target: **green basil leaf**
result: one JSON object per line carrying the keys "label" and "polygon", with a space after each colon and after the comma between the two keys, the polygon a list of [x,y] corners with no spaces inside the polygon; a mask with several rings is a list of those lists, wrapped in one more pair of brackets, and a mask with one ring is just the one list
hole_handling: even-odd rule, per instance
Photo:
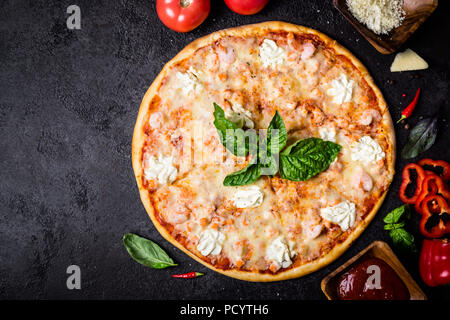
{"label": "green basil leaf", "polygon": [[398,223],[389,223],[384,226],[384,230],[392,230],[402,228],[405,226],[405,222],[402,222]]}
{"label": "green basil leaf", "polygon": [[177,266],[171,258],[167,254],[162,248],[152,241],[131,233],[126,233],[123,237],[123,243],[126,249],[132,258],[139,263],[150,268],[161,269],[172,266]]}
{"label": "green basil leaf", "polygon": [[256,181],[260,177],[261,173],[261,169],[259,165],[251,162],[248,166],[225,177],[223,184],[225,186],[238,186],[250,184]]}
{"label": "green basil leaf", "polygon": [[[287,140],[287,131],[283,120],[277,110],[271,121],[268,128],[267,135],[268,144],[267,145],[267,150],[272,153],[279,153],[285,147]],[[274,148],[274,150],[271,149]]]}
{"label": "green basil leaf", "polygon": [[410,209],[409,205],[405,204],[393,210],[389,213],[386,216],[383,220],[386,224],[391,224],[398,223],[400,219],[405,214],[405,218],[409,219],[410,213]]}
{"label": "green basil leaf", "polygon": [[261,175],[267,175],[272,177],[278,172],[279,168],[279,160],[276,159],[274,155],[271,155],[269,158],[269,163],[266,165],[262,165],[260,164],[261,171]]}
{"label": "green basil leaf", "polygon": [[239,121],[236,123],[231,121],[226,118],[224,110],[218,105],[214,102],[214,124],[217,130],[222,144],[232,153],[237,156],[245,156],[248,154],[249,146],[249,140],[246,136],[244,130],[242,130],[243,121]]}
{"label": "green basil leaf", "polygon": [[414,240],[414,236],[402,228],[397,228],[399,229],[394,229],[390,231],[390,236],[392,239],[395,246],[405,249],[410,250],[414,252],[417,251]]}
{"label": "green basil leaf", "polygon": [[408,159],[416,157],[421,153],[429,149],[434,143],[436,139],[438,126],[438,119],[436,115],[435,117],[431,118],[424,119],[417,124],[411,131],[407,142],[402,151],[402,156],[404,159]]}
{"label": "green basil leaf", "polygon": [[259,139],[258,144],[257,154],[258,160],[257,162],[262,166],[266,166],[270,165],[270,157],[271,157],[268,143],[268,139],[269,139],[266,135],[262,135]]}
{"label": "green basil leaf", "polygon": [[294,181],[303,181],[311,178],[323,171],[327,169],[339,153],[342,148],[340,145],[317,138],[307,138],[309,139],[300,140],[287,148],[280,154],[280,175],[282,178]]}

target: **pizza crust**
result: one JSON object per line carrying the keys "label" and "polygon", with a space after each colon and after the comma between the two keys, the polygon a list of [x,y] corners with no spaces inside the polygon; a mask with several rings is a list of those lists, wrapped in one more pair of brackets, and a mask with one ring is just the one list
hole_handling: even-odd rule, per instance
{"label": "pizza crust", "polygon": [[320,269],[332,262],[347,250],[365,229],[372,220],[380,207],[388,191],[387,187],[370,212],[365,216],[363,221],[356,226],[344,241],[333,247],[326,255],[303,265],[284,270],[274,274],[268,273],[244,271],[232,269],[228,270],[219,269],[198,257],[183,246],[168,233],[155,216],[155,212],[150,199],[148,190],[143,187],[142,151],[145,140],[145,135],[143,129],[150,104],[168,71],[174,65],[190,56],[198,49],[208,45],[225,36],[241,36],[262,34],[273,31],[283,31],[316,35],[329,47],[333,48],[337,54],[346,56],[358,70],[376,95],[382,115],[382,122],[388,131],[386,135],[392,150],[386,153],[387,168],[389,179],[387,186],[391,183],[394,174],[395,154],[395,133],[392,120],[383,96],[366,69],[358,59],[349,51],[327,36],[315,30],[305,27],[278,21],[273,21],[243,26],[219,31],[198,39],[188,45],[166,64],[147,91],[142,101],[133,134],[132,149],[132,163],[142,202],[153,223],[159,232],[165,239],[198,262],[215,271],[230,277],[248,281],[262,282],[277,281],[300,277]]}

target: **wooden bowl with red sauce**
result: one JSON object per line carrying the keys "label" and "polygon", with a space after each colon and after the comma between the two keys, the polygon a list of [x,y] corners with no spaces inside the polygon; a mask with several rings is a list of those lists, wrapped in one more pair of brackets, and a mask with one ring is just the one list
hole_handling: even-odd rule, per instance
{"label": "wooden bowl with red sauce", "polygon": [[[335,270],[323,279],[321,283],[321,289],[329,300],[334,300],[351,299],[351,295],[345,296],[341,296],[344,281],[348,281],[349,277],[357,275],[363,275],[359,269],[359,266],[366,268],[368,264],[379,262],[382,277],[388,277],[388,279],[381,280],[381,284],[386,284],[393,293],[397,295],[397,299],[422,300],[426,300],[427,297],[401,263],[396,256],[387,243],[380,241],[374,241],[373,243]],[[371,299],[382,299],[373,295],[373,293],[384,292],[377,290],[369,290]],[[395,290],[390,286],[395,284],[396,277],[400,283]],[[364,274],[368,277],[375,274],[369,271]],[[402,289],[407,291],[405,294],[401,294]],[[385,298],[390,296],[387,292]],[[373,283],[373,276],[370,283]]]}

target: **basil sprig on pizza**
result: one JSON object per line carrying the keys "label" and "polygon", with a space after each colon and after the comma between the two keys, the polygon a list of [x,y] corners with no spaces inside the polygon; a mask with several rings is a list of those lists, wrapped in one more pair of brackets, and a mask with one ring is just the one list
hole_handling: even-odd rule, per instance
{"label": "basil sprig on pizza", "polygon": [[365,68],[350,52],[328,37],[312,29],[280,22],[269,22],[219,31],[191,43],[164,67],[143,98],[134,131],[132,151],[133,168],[142,201],[154,225],[162,236],[195,260],[216,271],[228,276],[250,281],[275,281],[298,277],[319,269],[333,261],[349,247],[373,219],[386,194],[394,173],[395,143],[392,121],[384,98]]}
{"label": "basil sprig on pizza", "polygon": [[219,105],[214,102],[214,123],[216,127],[222,144],[236,156],[247,156],[252,149],[250,163],[244,168],[226,176],[223,182],[224,186],[240,186],[254,183],[263,173],[263,168],[270,167],[269,175],[273,175],[279,170],[281,178],[293,181],[304,181],[327,169],[341,151],[342,147],[334,142],[326,141],[319,138],[309,138],[299,140],[285,148],[287,141],[287,131],[283,120],[277,110],[270,123],[265,139],[261,139],[261,135],[252,129],[247,129],[248,134],[243,130],[244,122],[242,117],[235,117],[235,121],[226,118],[225,113]]}

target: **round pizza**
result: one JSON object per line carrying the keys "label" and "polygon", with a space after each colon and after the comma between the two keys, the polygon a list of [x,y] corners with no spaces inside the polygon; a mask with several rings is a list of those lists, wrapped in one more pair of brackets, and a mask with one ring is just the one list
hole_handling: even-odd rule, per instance
{"label": "round pizza", "polygon": [[[373,218],[385,197],[394,174],[395,139],[392,121],[383,97],[365,68],[350,52],[320,32],[304,27],[281,22],[268,22],[219,31],[194,41],[166,64],[143,98],[133,136],[132,153],[133,166],[142,201],[152,221],[163,237],[197,261],[214,270],[231,277],[251,281],[276,281],[302,276],[323,267],[341,255],[362,232]],[[247,132],[256,132],[256,142]]]}

